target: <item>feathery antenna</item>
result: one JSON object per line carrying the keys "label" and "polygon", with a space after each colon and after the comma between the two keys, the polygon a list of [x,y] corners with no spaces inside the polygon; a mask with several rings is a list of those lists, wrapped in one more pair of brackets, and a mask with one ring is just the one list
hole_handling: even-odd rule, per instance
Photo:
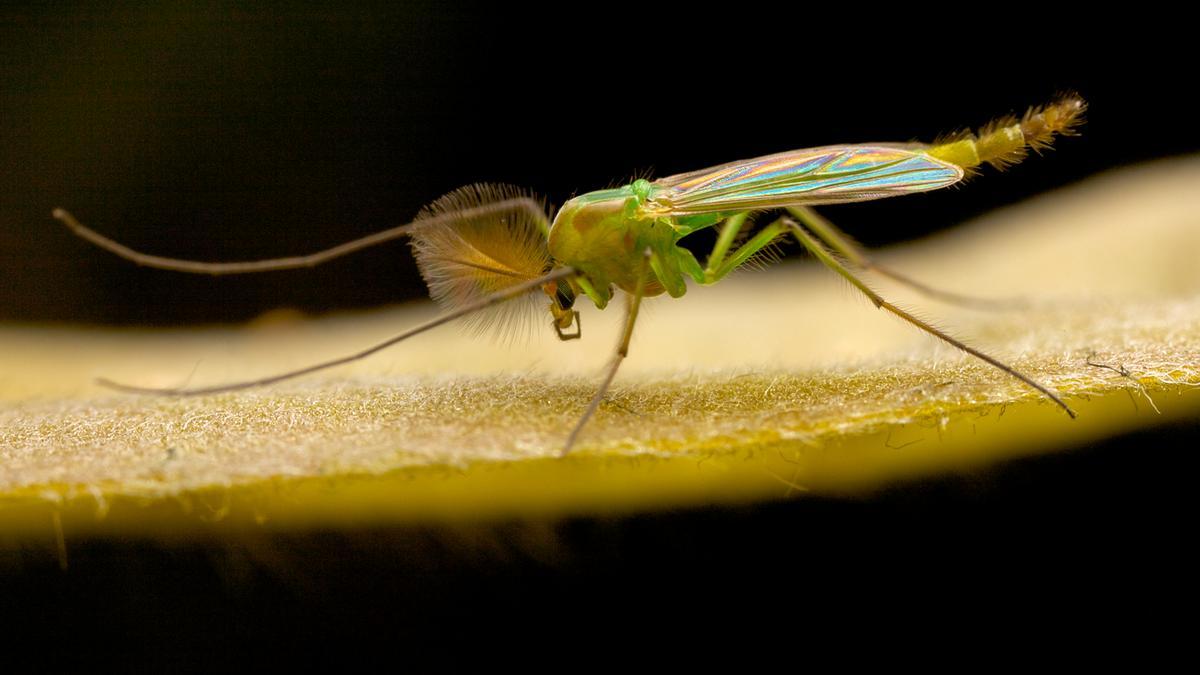
{"label": "feathery antenna", "polygon": [[[505,185],[475,184],[454,190],[426,207],[419,216],[410,241],[418,266],[434,300],[448,310],[454,310],[544,274],[552,267],[547,240],[548,223],[545,210],[537,200],[519,188]],[[533,326],[529,320],[536,310],[536,298],[531,296],[527,302],[512,303],[476,314],[470,320],[471,328],[480,333],[494,327],[501,336],[513,337]],[[490,205],[507,203],[536,204],[536,207],[508,209],[490,212],[481,210]]]}

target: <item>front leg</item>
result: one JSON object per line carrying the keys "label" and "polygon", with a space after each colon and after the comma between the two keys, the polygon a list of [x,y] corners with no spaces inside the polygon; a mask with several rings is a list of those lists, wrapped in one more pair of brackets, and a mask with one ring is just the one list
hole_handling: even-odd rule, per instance
{"label": "front leg", "polygon": [[209,262],[172,258],[140,252],[105,236],[83,225],[64,209],[56,208],[52,214],[76,235],[107,251],[141,266],[180,272],[213,275],[243,274],[314,267],[330,260],[395,239],[408,236],[417,228],[457,219],[474,218],[510,213],[525,212],[544,235],[549,232],[549,220],[543,207],[530,197],[521,196],[416,219],[411,222],[337,245],[311,254],[250,261],[224,262]]}
{"label": "front leg", "polygon": [[622,362],[627,356],[634,326],[640,310],[640,306],[651,271],[652,253],[648,248],[643,254],[634,291],[628,298],[625,322],[621,337],[602,383],[569,436],[560,455],[565,456],[571,450],[583,428],[595,413],[609,388]]}

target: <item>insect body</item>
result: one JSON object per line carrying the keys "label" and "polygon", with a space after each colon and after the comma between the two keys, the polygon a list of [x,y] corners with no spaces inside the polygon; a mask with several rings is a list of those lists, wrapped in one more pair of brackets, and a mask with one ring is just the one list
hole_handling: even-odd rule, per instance
{"label": "insect body", "polygon": [[[1005,363],[967,345],[885,300],[857,277],[856,268],[886,274],[929,295],[960,303],[971,299],[930,288],[873,262],[850,238],[812,210],[811,206],[870,200],[941,188],[957,183],[985,162],[1001,168],[1021,160],[1027,151],[1045,149],[1056,135],[1072,135],[1086,106],[1080,97],[1067,96],[1049,105],[991,123],[976,134],[964,133],[940,143],[843,145],[786,152],[651,181],[637,180],[623,187],[587,193],[568,201],[551,221],[541,203],[516,188],[485,185],[467,186],[436,201],[411,223],[308,256],[239,263],[210,263],[171,259],[136,252],[85,227],[60,208],[53,214],[81,236],[139,264],[188,272],[224,274],[304,267],[400,236],[410,236],[417,261],[433,297],[450,310],[445,315],[356,354],[263,379],[196,389],[151,389],[104,382],[124,390],[173,395],[200,394],[263,385],[362,358],[426,330],[468,315],[482,324],[504,317],[495,313],[540,289],[550,300],[551,323],[561,340],[580,338],[579,314],[572,306],[583,295],[603,310],[618,288],[627,294],[625,329],[601,385],[566,442],[564,452],[573,445],[587,420],[594,414],[627,353],[642,298],[665,293],[678,298],[686,292],[688,279],[700,285],[714,284],[788,235],[866,295],[876,306],[1015,377],[1048,397],[1074,418],[1074,413],[1055,393]],[[688,235],[711,226],[719,228],[716,244],[703,264],[678,242]],[[753,213],[782,209],[786,213],[743,239]]]}
{"label": "insect body", "polygon": [[[776,237],[763,235],[730,260],[711,255],[706,270],[687,249],[676,246],[681,237],[736,217],[735,224],[749,211],[804,204],[813,205],[867,200],[948,186],[963,178],[964,169],[913,148],[863,145],[822,148],[784,153],[651,182],[640,180],[620,189],[589,193],[566,202],[548,233],[551,257],[580,271],[585,291],[601,308],[608,302],[610,283],[631,293],[636,283],[637,260],[643,251],[650,250],[655,288],[677,298],[686,292],[685,276],[705,285],[719,280]],[[783,222],[764,230],[775,235],[785,231]]]}

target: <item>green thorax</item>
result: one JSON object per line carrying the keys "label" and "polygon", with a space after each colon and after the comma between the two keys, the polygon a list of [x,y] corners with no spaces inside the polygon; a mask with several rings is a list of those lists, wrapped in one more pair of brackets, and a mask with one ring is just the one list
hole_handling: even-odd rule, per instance
{"label": "green thorax", "polygon": [[557,214],[549,232],[549,250],[556,262],[579,269],[582,276],[577,280],[581,289],[602,309],[610,299],[614,286],[631,293],[635,290],[643,253],[650,250],[652,275],[645,287],[645,295],[657,295],[665,291],[675,298],[686,293],[684,274],[703,281],[704,271],[690,252],[676,245],[679,239],[697,229],[714,224],[718,218],[680,219],[665,217],[646,217],[640,208],[658,189],[647,181],[639,180],[624,187],[586,193],[567,202]]}

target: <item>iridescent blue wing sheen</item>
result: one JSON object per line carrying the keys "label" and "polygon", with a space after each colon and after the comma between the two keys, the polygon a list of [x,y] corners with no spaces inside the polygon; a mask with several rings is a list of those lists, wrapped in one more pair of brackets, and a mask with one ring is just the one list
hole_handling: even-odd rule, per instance
{"label": "iridescent blue wing sheen", "polygon": [[648,215],[667,216],[772,208],[794,205],[813,205],[862,201],[942,188],[958,182],[964,175],[962,168],[930,156],[923,151],[924,145],[846,145],[798,150],[742,161],[656,180],[644,210]]}

